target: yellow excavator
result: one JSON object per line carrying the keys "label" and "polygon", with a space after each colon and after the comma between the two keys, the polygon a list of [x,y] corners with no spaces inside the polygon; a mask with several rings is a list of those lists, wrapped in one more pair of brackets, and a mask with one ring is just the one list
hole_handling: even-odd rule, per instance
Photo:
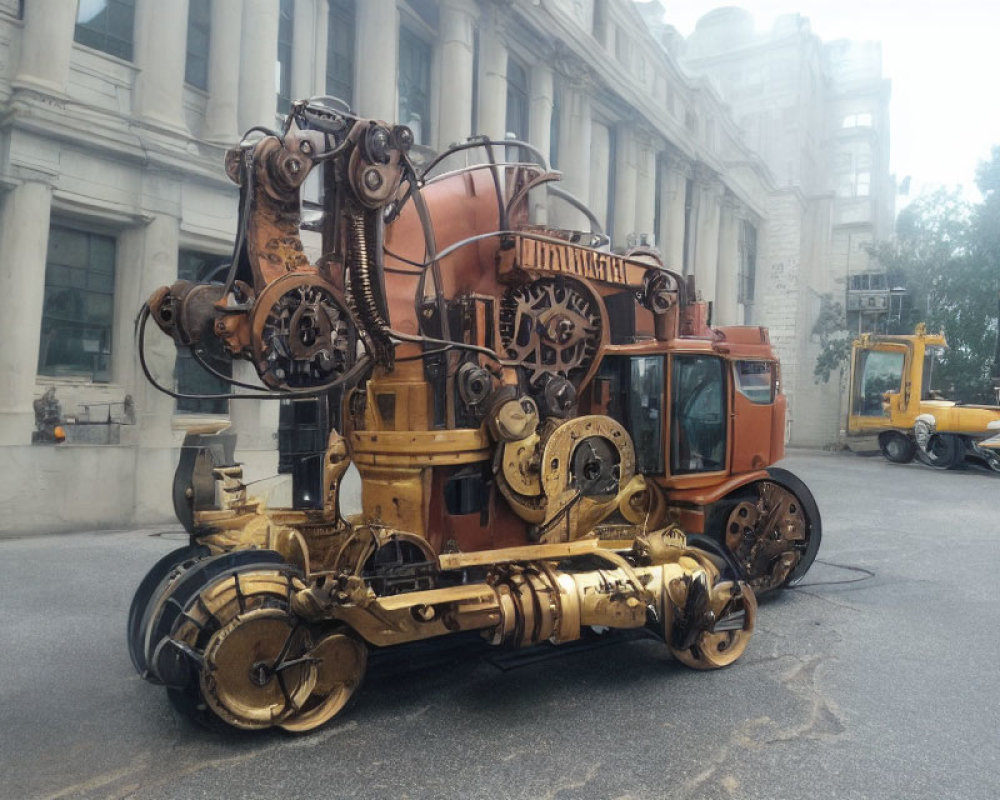
{"label": "yellow excavator", "polygon": [[967,461],[977,462],[1000,473],[1000,406],[968,405],[945,399],[933,386],[934,371],[947,344],[944,334],[928,334],[921,323],[911,335],[863,335],[854,341],[852,348],[848,434],[851,438],[877,435],[880,450],[888,461],[906,464],[915,458],[929,466],[945,469],[959,466]]}

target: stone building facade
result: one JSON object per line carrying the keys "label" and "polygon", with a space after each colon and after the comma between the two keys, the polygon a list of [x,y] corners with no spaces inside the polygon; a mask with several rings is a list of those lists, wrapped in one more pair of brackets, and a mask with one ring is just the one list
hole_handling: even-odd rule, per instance
{"label": "stone building facade", "polygon": [[[783,148],[765,134],[748,136],[742,106],[713,74],[712,52],[688,49],[683,65],[647,20],[661,5],[614,0],[0,0],[0,313],[6,336],[0,359],[0,532],[78,529],[169,521],[170,483],[185,429],[227,415],[239,436],[237,454],[253,479],[275,473],[275,402],[176,401],[149,388],[140,371],[132,332],[136,311],[152,289],[182,277],[204,277],[226,262],[236,229],[237,191],[223,173],[223,154],[251,125],[273,125],[291,99],[332,93],[348,101],[358,114],[409,123],[421,144],[437,150],[476,133],[529,139],[566,175],[562,186],[589,204],[617,247],[634,240],[655,241],[669,266],[694,275],[701,294],[714,302],[716,323],[769,324],[782,352],[786,378],[806,369],[799,336],[809,329],[810,292],[830,266],[837,199],[811,155],[826,140],[811,127],[788,141],[796,163],[779,169]],[[157,333],[147,344],[150,368],[163,382],[201,391],[212,387]],[[33,402],[53,386],[68,422],[69,442],[54,446],[32,445]],[[579,214],[563,204],[536,210],[562,226],[580,226]],[[821,44],[815,42],[815,80],[832,97]],[[794,376],[790,387],[793,415],[800,402]],[[809,106],[808,119],[831,112]]]}
{"label": "stone building facade", "polygon": [[[864,245],[892,236],[896,184],[889,170],[889,81],[882,77],[880,43],[844,41],[822,42],[811,30],[808,19],[796,14],[779,17],[770,31],[757,32],[752,16],[740,8],[721,8],[702,16],[693,34],[683,41],[673,40],[672,50],[689,73],[707,77],[722,95],[745,138],[745,143],[766,162],[773,179],[759,236],[756,323],[767,325],[781,356],[785,390],[789,397],[790,440],[793,444],[823,445],[836,440],[846,414],[842,376],[833,376],[828,384],[817,384],[812,373],[820,346],[813,329],[825,295],[849,310],[847,318],[856,331],[873,330],[889,309],[888,289],[877,265],[870,262]],[[864,295],[864,309],[860,309],[858,287],[882,286],[885,296]]]}

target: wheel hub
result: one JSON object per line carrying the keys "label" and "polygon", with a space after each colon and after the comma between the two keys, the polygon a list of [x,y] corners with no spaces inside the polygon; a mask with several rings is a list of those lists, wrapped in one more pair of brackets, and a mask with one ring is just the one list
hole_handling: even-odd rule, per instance
{"label": "wheel hub", "polygon": [[726,527],[726,545],[736,558],[748,581],[755,591],[760,592],[776,588],[786,581],[801,557],[801,550],[806,541],[806,519],[795,495],[780,485],[770,481],[762,481],[757,486],[757,497],[740,502],[731,510]]}

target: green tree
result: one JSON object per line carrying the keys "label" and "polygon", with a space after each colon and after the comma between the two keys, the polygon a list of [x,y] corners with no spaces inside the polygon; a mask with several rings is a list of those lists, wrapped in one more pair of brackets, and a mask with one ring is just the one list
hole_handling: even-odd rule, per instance
{"label": "green tree", "polygon": [[846,363],[851,351],[852,337],[848,329],[843,304],[836,301],[829,292],[820,296],[820,311],[811,333],[819,339],[820,349],[814,368],[814,378],[816,383],[827,383],[834,372],[842,368]]}
{"label": "green tree", "polygon": [[995,302],[992,333],[994,340],[993,357],[990,371],[994,386],[1000,393],[1000,146],[993,146],[990,160],[981,163],[977,171],[977,185],[983,197],[983,202],[977,209],[975,218],[976,240],[978,255],[982,259],[984,271],[992,276],[993,298]]}
{"label": "green tree", "polygon": [[[1000,347],[997,340],[1000,317],[1000,147],[994,147],[991,159],[980,164],[976,179],[984,201],[972,205],[957,192],[940,189],[918,197],[898,215],[894,240],[873,245],[869,253],[886,269],[891,284],[903,283],[909,291],[909,307],[889,333],[911,333],[918,322],[923,322],[930,331],[944,330],[950,346],[936,372],[935,385],[953,399],[965,402],[989,402],[993,400],[992,381],[1000,369]],[[817,378],[822,376],[817,362]]]}

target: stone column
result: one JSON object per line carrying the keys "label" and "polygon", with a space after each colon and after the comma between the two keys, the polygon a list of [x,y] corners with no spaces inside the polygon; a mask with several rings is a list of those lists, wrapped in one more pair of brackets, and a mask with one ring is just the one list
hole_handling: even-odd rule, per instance
{"label": "stone column", "polygon": [[243,6],[242,0],[213,0],[211,11],[211,30],[208,77],[208,100],[203,137],[207,140],[226,144],[235,144],[239,137],[238,98],[240,89],[242,20]]}
{"label": "stone column", "polygon": [[[162,520],[169,502],[163,495],[168,489],[162,477],[171,475],[176,465],[177,448],[182,435],[171,428],[176,400],[156,390],[136,370],[132,392],[135,403],[136,417],[135,438],[138,444],[136,448],[134,514],[136,523]],[[118,283],[123,301],[137,295],[145,300],[158,286],[168,285],[176,280],[180,225],[178,218],[166,213],[156,213],[146,225],[124,230],[118,238],[118,265],[141,265],[141,269],[120,275]],[[162,334],[149,322],[145,344],[145,355],[147,366],[160,383],[172,388],[175,384],[176,347],[170,338]],[[120,376],[127,367],[123,353],[117,353],[115,373]]]}
{"label": "stone column", "polygon": [[358,61],[357,80],[358,93],[354,104],[359,115],[394,122],[398,116],[397,81],[399,37],[399,15],[395,0],[365,0],[356,4],[357,43],[356,56]]}
{"label": "stone column", "polygon": [[[560,164],[564,177],[558,186],[586,204],[590,201],[590,171],[593,127],[591,101],[585,85],[579,83],[575,85],[567,84],[561,97],[558,152]],[[553,207],[557,210],[557,224],[561,227],[576,230],[588,230],[590,226],[586,216],[565,202],[556,200]]]}
{"label": "stone column", "polygon": [[498,23],[484,29],[480,41],[481,72],[482,76],[479,97],[479,132],[493,139],[505,139],[506,129],[508,51],[502,36],[502,28]]}
{"label": "stone column", "polygon": [[686,203],[686,186],[688,175],[688,166],[671,155],[661,176],[661,209],[660,230],[662,241],[657,243],[662,253],[666,266],[679,272],[684,272],[684,235]]}
{"label": "stone column", "polygon": [[694,270],[696,290],[705,301],[714,301],[716,297],[716,279],[718,266],[719,244],[719,219],[723,188],[716,178],[705,175],[699,178],[696,183],[696,192],[698,196],[698,214],[694,247]]}
{"label": "stone column", "polygon": [[134,113],[143,120],[172,129],[185,129],[183,106],[183,93],[185,70],[188,0],[175,0],[169,4],[157,0],[137,0],[135,11],[135,62],[137,69],[133,102]]}
{"label": "stone column", "polygon": [[590,171],[590,180],[589,191],[586,202],[603,227],[605,232],[613,235],[614,219],[608,219],[609,193],[615,189],[610,185],[611,147],[611,128],[602,122],[592,121],[591,128]]}
{"label": "stone column", "polygon": [[609,220],[609,227],[612,233],[612,245],[617,248],[627,246],[629,234],[636,233],[635,223],[637,178],[636,158],[637,144],[635,137],[633,120],[626,120],[616,126],[615,170],[615,185],[611,188],[615,193],[614,220]]}
{"label": "stone column", "polygon": [[[178,218],[166,213],[156,213],[146,225],[127,229],[118,236],[118,264],[142,266],[137,275],[123,274],[119,276],[118,286],[123,300],[137,295],[141,302],[160,286],[169,285],[177,280],[180,222]],[[155,390],[138,371],[135,380],[136,422],[138,426],[138,439],[143,446],[162,447],[170,446],[172,442],[170,425],[176,400]],[[172,339],[163,335],[154,327],[147,326],[145,350],[147,364],[160,383],[173,388],[176,357],[176,347]],[[116,375],[121,375],[124,364],[116,364]]]}
{"label": "stone column", "polygon": [[471,135],[473,83],[477,76],[473,75],[475,19],[468,4],[452,1],[441,3],[440,10],[438,53],[440,72],[447,84],[447,90],[440,93],[436,131],[438,147],[442,150],[451,144],[463,142]]}
{"label": "stone column", "polygon": [[24,88],[59,95],[66,95],[75,28],[77,4],[63,0],[33,0],[24,4],[24,19],[21,37],[21,49],[17,72],[12,83],[14,88]]}
{"label": "stone column", "polygon": [[279,5],[278,0],[244,0],[242,23],[242,51],[240,60],[238,127],[241,133],[254,125],[273,127],[276,120],[277,94],[276,69]]}
{"label": "stone column", "polygon": [[738,299],[739,287],[739,252],[738,247],[739,225],[738,212],[739,204],[732,195],[726,194],[722,201],[719,231],[719,251],[714,316],[715,323],[721,325],[734,325],[741,324]]}
{"label": "stone column", "polygon": [[[530,83],[531,99],[530,104],[528,140],[548,159],[551,151],[551,128],[554,99],[553,73],[550,68],[542,64],[537,64],[531,67]],[[548,218],[545,189],[533,192],[531,214],[532,222],[539,224],[547,224]],[[527,153],[520,156],[527,157]]]}
{"label": "stone column", "polygon": [[30,444],[34,421],[33,407],[44,296],[44,281],[50,218],[51,187],[44,182],[24,182],[3,197],[0,215],[0,297],[0,319],[4,320],[4,346],[0,348],[0,428],[0,445]]}
{"label": "stone column", "polygon": [[554,99],[554,86],[552,70],[543,64],[537,64],[531,67],[530,84],[531,95],[529,123],[529,142],[541,151],[547,158],[551,148],[551,127]]}
{"label": "stone column", "polygon": [[638,155],[634,229],[637,234],[647,234],[647,242],[659,246],[659,242],[654,242],[655,222],[656,190],[656,153],[650,139],[644,137],[638,141]]}

